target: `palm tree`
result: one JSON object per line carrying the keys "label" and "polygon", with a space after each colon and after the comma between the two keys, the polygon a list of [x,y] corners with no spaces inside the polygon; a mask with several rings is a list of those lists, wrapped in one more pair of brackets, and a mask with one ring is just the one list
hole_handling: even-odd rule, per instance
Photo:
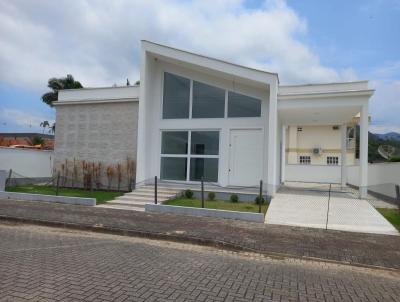
{"label": "palm tree", "polygon": [[48,87],[53,90],[42,95],[42,101],[48,105],[52,107],[53,107],[53,102],[57,101],[58,99],[58,91],[61,90],[66,89],[70,89],[83,88],[83,87],[79,81],[75,81],[72,75],[67,75],[67,77],[63,78],[52,78],[48,80]]}
{"label": "palm tree", "polygon": [[40,127],[44,128],[43,129],[43,133],[42,131],[43,134],[45,130],[45,128],[50,127],[50,123],[46,120],[40,123]]}

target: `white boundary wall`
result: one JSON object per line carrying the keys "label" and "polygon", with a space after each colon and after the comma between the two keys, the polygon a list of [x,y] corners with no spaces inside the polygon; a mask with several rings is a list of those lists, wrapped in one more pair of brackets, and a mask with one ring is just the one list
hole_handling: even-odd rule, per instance
{"label": "white boundary wall", "polygon": [[341,166],[313,165],[305,165],[287,164],[285,168],[285,181],[299,181],[303,182],[326,183],[341,183]]}
{"label": "white boundary wall", "polygon": [[38,177],[52,177],[53,159],[53,151],[47,150],[38,150],[26,149],[8,148],[0,147],[0,170],[4,170],[8,171],[11,169],[16,173],[24,176],[33,178]]}
{"label": "white boundary wall", "polygon": [[[396,162],[390,163],[376,163],[368,165],[368,189],[375,192],[395,198],[396,197],[394,184],[400,185],[400,163]],[[349,166],[347,170],[347,181],[350,185],[359,186],[359,176],[360,170],[359,166]]]}

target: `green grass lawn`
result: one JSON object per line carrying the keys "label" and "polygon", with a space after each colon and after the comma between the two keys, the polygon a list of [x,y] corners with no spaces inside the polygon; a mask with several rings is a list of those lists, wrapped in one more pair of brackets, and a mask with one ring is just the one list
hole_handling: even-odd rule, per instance
{"label": "green grass lawn", "polygon": [[[219,200],[212,201],[206,200],[205,203],[205,208],[225,210],[245,212],[251,212],[258,213],[259,207],[255,202],[243,202],[233,203],[229,201],[225,201]],[[201,201],[195,198],[189,199],[184,197],[180,197],[175,199],[164,202],[165,205],[183,206],[190,207],[194,207],[201,208]],[[265,204],[262,207],[262,211],[265,215],[269,206]]]}
{"label": "green grass lawn", "polygon": [[398,210],[399,209],[391,209],[381,208],[377,208],[378,211],[393,225],[396,229],[400,231],[400,214]]}
{"label": "green grass lawn", "polygon": [[[59,196],[79,197],[96,198],[98,204],[104,203],[124,194],[122,192],[106,191],[95,191],[91,192],[87,190],[82,189],[68,188],[59,188]],[[36,185],[24,185],[22,186],[15,186],[9,187],[5,190],[11,192],[30,193],[34,194],[55,195],[55,190],[54,186]]]}

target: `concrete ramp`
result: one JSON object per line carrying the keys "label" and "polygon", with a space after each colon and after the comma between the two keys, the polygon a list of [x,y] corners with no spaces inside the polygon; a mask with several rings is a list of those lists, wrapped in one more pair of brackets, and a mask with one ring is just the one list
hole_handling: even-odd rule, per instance
{"label": "concrete ramp", "polygon": [[277,193],[272,200],[266,215],[265,223],[270,224],[287,225],[316,228],[367,233],[394,235],[399,235],[398,231],[366,200],[354,198],[348,194],[332,193],[320,190],[297,190],[293,192],[287,192]]}

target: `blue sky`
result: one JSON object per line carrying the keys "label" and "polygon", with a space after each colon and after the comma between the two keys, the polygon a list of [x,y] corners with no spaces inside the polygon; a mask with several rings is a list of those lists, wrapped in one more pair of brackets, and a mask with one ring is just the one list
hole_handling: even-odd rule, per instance
{"label": "blue sky", "polygon": [[400,99],[400,38],[400,0],[332,1],[305,0],[299,1],[290,0],[246,1],[235,0],[193,1],[134,1],[127,0],[116,1],[45,1],[35,2],[19,0],[0,2],[0,121],[0,131],[40,131],[39,123],[43,120],[54,120],[54,110],[42,103],[40,97],[46,90],[47,79],[54,76],[64,76],[69,72],[86,87],[100,86],[123,85],[128,76],[132,83],[139,77],[138,53],[140,39],[146,39],[250,66],[278,72],[282,83],[330,82],[368,79],[376,92],[371,102],[370,111],[372,118],[370,130],[376,132],[400,131]]}

